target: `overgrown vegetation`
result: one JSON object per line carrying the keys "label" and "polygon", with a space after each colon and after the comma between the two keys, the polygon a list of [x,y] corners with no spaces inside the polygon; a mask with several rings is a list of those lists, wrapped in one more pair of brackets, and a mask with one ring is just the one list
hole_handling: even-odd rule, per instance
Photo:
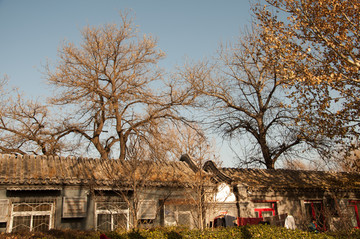
{"label": "overgrown vegetation", "polygon": [[[157,228],[145,230],[133,230],[129,232],[125,232],[117,231],[105,233],[108,238],[115,239],[139,239],[152,238],[154,239],[161,238],[175,239],[186,238],[265,238],[269,239],[274,238],[320,238],[360,238],[360,230],[356,229],[348,231],[337,232],[319,233],[318,234],[299,230],[289,230],[285,228],[266,225],[256,225],[254,226],[249,226],[228,228],[197,230],[189,230],[185,228],[177,227]],[[47,232],[39,232],[33,233],[29,232],[25,233],[0,234],[0,239],[4,238],[9,239],[35,238],[50,239],[57,238],[70,239],[91,239],[100,238],[101,232],[90,231],[58,230],[51,230]]]}

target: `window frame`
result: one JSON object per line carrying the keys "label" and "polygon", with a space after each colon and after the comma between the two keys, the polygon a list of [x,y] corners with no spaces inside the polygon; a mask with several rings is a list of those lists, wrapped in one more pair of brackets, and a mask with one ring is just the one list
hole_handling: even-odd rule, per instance
{"label": "window frame", "polygon": [[[138,220],[155,220],[157,216],[158,207],[157,202],[156,200],[141,200],[138,205],[138,212],[137,214]],[[147,210],[150,208],[150,210],[154,210],[149,212]]]}
{"label": "window frame", "polygon": [[[304,200],[304,206],[306,211],[306,204],[310,204],[311,210],[311,220],[315,220],[317,224],[318,229],[321,231],[327,231],[326,222],[325,205],[323,200]],[[317,215],[317,209],[316,211],[314,204],[320,204],[320,211],[318,211],[319,214],[320,212],[320,215]],[[321,222],[322,226],[321,228],[321,226],[319,222]]]}
{"label": "window frame", "polygon": [[[194,219],[190,209],[185,211],[186,210],[179,210],[179,206],[181,205],[173,204],[165,204],[164,207],[164,222],[165,226],[189,226],[191,229],[194,225]],[[174,216],[175,221],[175,225],[168,223],[167,222],[166,218],[170,217],[166,215],[167,207],[175,207],[175,210],[172,212]],[[179,224],[179,216],[181,215],[189,215],[189,225],[183,225]],[[191,208],[191,206],[189,203],[189,207]]]}
{"label": "window frame", "polygon": [[[17,202],[15,203],[11,203],[11,207],[10,218],[9,224],[7,232],[10,233],[13,231],[14,222],[14,218],[17,217],[21,217],[30,216],[30,226],[29,231],[32,232],[33,230],[34,216],[49,216],[49,225],[48,230],[52,229],[54,225],[53,219],[54,221],[55,203],[53,202]],[[46,204],[50,205],[50,210],[48,211],[14,211],[14,207],[21,204],[37,204],[41,205],[42,204]]]}
{"label": "window frame", "polygon": [[349,200],[348,208],[349,207],[353,207],[354,209],[356,219],[357,223],[357,227],[354,228],[360,228],[360,223],[359,210],[358,205],[360,205],[360,201],[358,200]]}
{"label": "window frame", "polygon": [[[272,216],[278,215],[277,214],[277,204],[278,200],[253,200],[254,206],[254,212],[258,214],[257,217],[258,218],[263,218],[262,212],[272,212]],[[255,207],[257,206],[256,203],[270,203],[271,205],[271,207]]]}
{"label": "window frame", "polygon": [[[98,215],[100,214],[107,215],[111,215],[110,222],[110,227],[111,231],[113,231],[117,228],[114,228],[114,215],[121,214],[125,214],[126,218],[126,230],[130,229],[129,228],[129,208],[125,209],[98,209],[98,204],[101,203],[105,203],[114,204],[114,205],[118,202],[106,202],[98,201],[100,202],[95,202],[95,211],[94,209],[95,215],[95,227],[97,231],[98,229]],[[124,202],[119,202],[122,203]]]}

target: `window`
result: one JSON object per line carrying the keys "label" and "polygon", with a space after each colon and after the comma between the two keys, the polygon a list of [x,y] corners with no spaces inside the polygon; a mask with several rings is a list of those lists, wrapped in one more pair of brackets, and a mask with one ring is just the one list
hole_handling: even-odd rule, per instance
{"label": "window", "polygon": [[126,203],[124,202],[97,202],[96,205],[96,228],[97,230],[108,231],[112,231],[118,229],[118,228],[127,229],[129,228],[129,220],[128,222],[129,215],[129,211]]}
{"label": "window", "polygon": [[360,201],[349,201],[349,206],[351,210],[351,214],[350,216],[352,224],[354,227],[359,228],[360,226],[359,210],[360,208]]}
{"label": "window", "polygon": [[165,225],[166,226],[175,226],[179,225],[192,227],[193,225],[193,220],[191,212],[191,208],[193,208],[189,205],[173,205],[169,204],[171,205],[165,205],[164,213]]}
{"label": "window", "polygon": [[276,201],[254,201],[254,205],[255,209],[254,208],[255,214],[255,216],[258,218],[275,216],[277,213],[277,208]]}
{"label": "window", "polygon": [[137,212],[138,226],[141,228],[150,228],[154,226],[154,224],[157,214],[158,204],[157,206],[157,201],[153,200],[142,200],[144,201],[140,201],[138,205],[138,214]]}
{"label": "window", "polygon": [[52,224],[54,212],[54,202],[41,202],[31,203],[23,202],[21,203],[13,203],[11,209],[11,219],[10,221],[9,232],[26,231],[45,231],[51,229],[53,225]]}
{"label": "window", "polygon": [[320,200],[308,200],[304,202],[306,213],[306,219],[307,217],[309,223],[313,220],[315,220],[319,231],[326,231],[326,223],[325,225],[326,220],[324,210],[323,202]]}

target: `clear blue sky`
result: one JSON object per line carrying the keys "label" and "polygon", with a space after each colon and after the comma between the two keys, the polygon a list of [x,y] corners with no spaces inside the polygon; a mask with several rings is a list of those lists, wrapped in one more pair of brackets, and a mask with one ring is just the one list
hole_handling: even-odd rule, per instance
{"label": "clear blue sky", "polygon": [[99,25],[107,23],[120,23],[119,11],[130,9],[135,16],[135,24],[139,26],[140,33],[150,34],[158,39],[158,45],[167,55],[160,65],[170,70],[176,65],[181,65],[185,59],[197,60],[214,54],[220,42],[231,41],[238,37],[241,28],[250,23],[251,19],[250,4],[248,0],[114,0],[0,0],[0,76],[8,75],[11,86],[16,86],[29,97],[44,97],[49,91],[41,72],[47,60],[55,63],[57,59],[57,50],[63,39],[76,44],[80,42],[80,30],[87,25]]}

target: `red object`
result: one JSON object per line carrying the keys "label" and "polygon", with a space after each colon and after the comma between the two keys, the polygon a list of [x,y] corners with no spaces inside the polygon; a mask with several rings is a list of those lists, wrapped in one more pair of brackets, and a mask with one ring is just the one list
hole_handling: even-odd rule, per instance
{"label": "red object", "polygon": [[105,234],[101,234],[100,237],[100,239],[111,239],[109,238],[105,235]]}
{"label": "red object", "polygon": [[262,213],[265,212],[271,212],[273,217],[274,215],[275,217],[275,209],[271,208],[259,208],[261,209],[255,208],[254,211],[257,212],[258,212],[259,216],[259,218],[262,218],[263,217]]}
{"label": "red object", "polygon": [[237,224],[238,226],[253,225],[259,224],[262,220],[263,222],[263,218],[246,218],[238,217],[237,220]]}

